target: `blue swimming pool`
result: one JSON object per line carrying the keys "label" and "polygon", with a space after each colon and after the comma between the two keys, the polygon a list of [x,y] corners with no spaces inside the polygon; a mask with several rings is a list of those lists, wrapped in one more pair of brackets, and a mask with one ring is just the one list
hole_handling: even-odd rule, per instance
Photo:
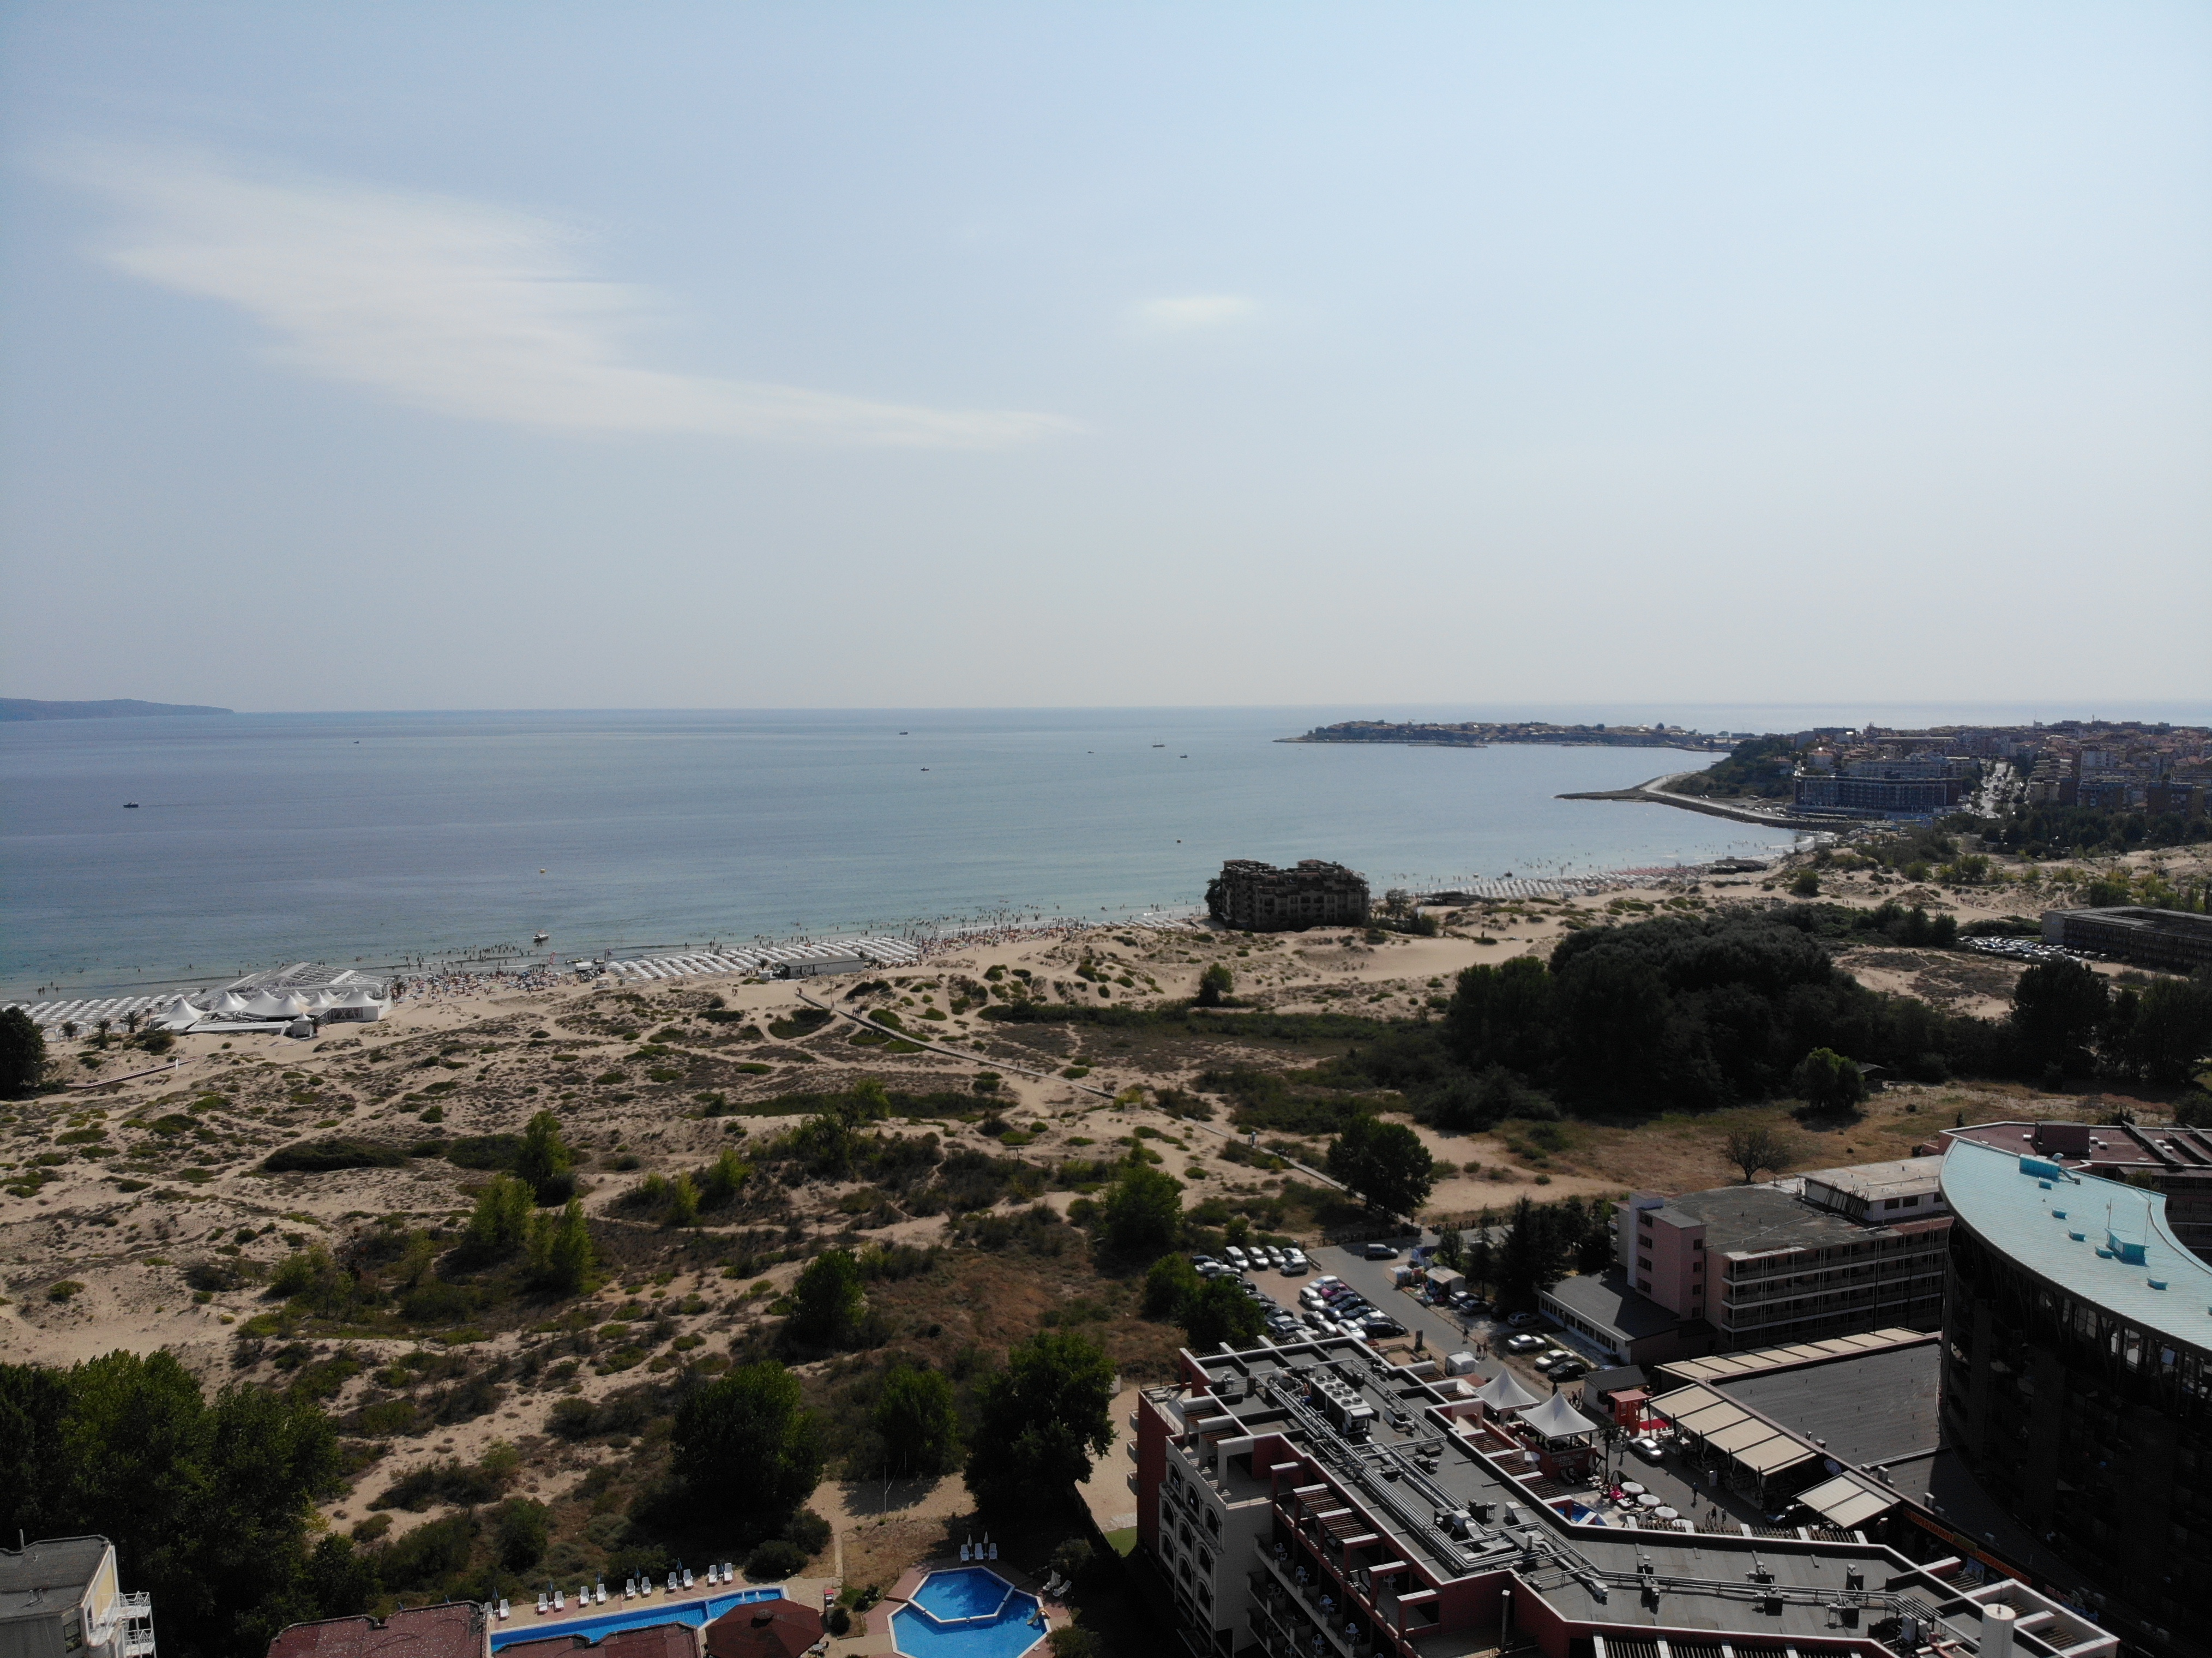
{"label": "blue swimming pool", "polygon": [[538,1619],[526,1603],[516,1603],[507,1625],[495,1630],[489,1643],[494,1652],[510,1643],[575,1635],[596,1642],[617,1631],[677,1622],[699,1628],[739,1605],[777,1598],[784,1593],[781,1586],[752,1588],[691,1600],[660,1595],[649,1600],[624,1603],[624,1609],[588,1616],[564,1618],[550,1614]]}
{"label": "blue swimming pool", "polygon": [[969,1568],[931,1573],[917,1588],[910,1604],[894,1612],[891,1621],[896,1648],[908,1658],[1018,1658],[1043,1639],[1047,1631],[1039,1600],[986,1569]]}

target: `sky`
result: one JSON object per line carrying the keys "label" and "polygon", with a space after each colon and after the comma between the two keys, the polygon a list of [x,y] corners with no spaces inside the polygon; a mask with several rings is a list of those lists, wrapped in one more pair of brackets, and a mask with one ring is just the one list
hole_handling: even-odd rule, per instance
{"label": "sky", "polygon": [[2200,4],[2077,3],[1146,4],[197,3],[15,0],[0,23],[0,695],[208,702],[247,709],[1480,704],[1948,700],[2212,702],[2212,12]]}

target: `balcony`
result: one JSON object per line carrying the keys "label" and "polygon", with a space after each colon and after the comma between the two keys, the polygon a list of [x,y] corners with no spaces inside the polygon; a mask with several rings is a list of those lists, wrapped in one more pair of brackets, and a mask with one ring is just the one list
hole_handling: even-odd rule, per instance
{"label": "balcony", "polygon": [[[1341,1658],[1377,1658],[1389,1649],[1378,1640],[1365,1611],[1343,1594],[1341,1585],[1310,1571],[1310,1582],[1298,1582],[1293,1563],[1275,1558],[1267,1540],[1260,1540],[1255,1545],[1264,1570],[1250,1575],[1255,1623],[1263,1611],[1296,1644],[1300,1658],[1333,1652]],[[1347,1637],[1341,1625],[1348,1621],[1366,1626],[1362,1633]],[[1326,1610],[1321,1605],[1325,1596],[1331,1603]]]}

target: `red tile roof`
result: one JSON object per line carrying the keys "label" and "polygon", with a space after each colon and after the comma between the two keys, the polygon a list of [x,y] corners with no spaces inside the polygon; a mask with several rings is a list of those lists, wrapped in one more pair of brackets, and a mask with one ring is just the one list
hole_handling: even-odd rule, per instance
{"label": "red tile roof", "polygon": [[294,1625],[281,1631],[269,1647],[269,1658],[489,1658],[489,1626],[479,1604],[463,1602],[395,1611],[384,1624],[363,1616]]}
{"label": "red tile roof", "polygon": [[710,1658],[796,1658],[821,1639],[825,1627],[820,1612],[782,1596],[771,1600],[738,1606],[706,1626],[703,1644]]}

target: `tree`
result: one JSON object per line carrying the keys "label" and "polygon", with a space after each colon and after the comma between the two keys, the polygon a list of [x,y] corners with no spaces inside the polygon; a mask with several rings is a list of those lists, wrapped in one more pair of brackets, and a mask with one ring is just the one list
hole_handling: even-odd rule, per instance
{"label": "tree", "polygon": [[1007,1368],[988,1379],[980,1391],[977,1428],[964,1476],[970,1491],[985,1509],[1018,1512],[1061,1499],[1090,1473],[1092,1458],[1110,1448],[1114,1436],[1111,1412],[1115,1370],[1103,1351],[1079,1335],[1043,1330],[1010,1353]]}
{"label": "tree", "polygon": [[1243,1290],[1241,1278],[1222,1276],[1203,1283],[1198,1292],[1185,1302],[1180,1315],[1190,1348],[1198,1352],[1210,1352],[1224,1343],[1240,1350],[1257,1345],[1265,1324],[1256,1302]]}
{"label": "tree", "polygon": [[2031,1065],[2076,1073],[2089,1068],[2089,1048],[2106,1023],[2110,1008],[2106,981],[2084,964],[2069,959],[2037,963],[2025,969],[2015,984],[2008,1023]]}
{"label": "tree", "polygon": [[1182,1217],[1180,1195],[1182,1184],[1146,1163],[1132,1161],[1106,1194],[1103,1206],[1103,1235],[1109,1253],[1128,1261],[1148,1261],[1175,1248],[1181,1236]]}
{"label": "tree", "polygon": [[871,1424],[883,1448],[883,1465],[885,1473],[906,1477],[942,1473],[953,1465],[959,1448],[958,1418],[952,1388],[944,1374],[903,1362],[895,1364],[886,1375],[871,1414]]}
{"label": "tree", "polygon": [[580,1294],[589,1286],[596,1257],[580,1200],[571,1198],[558,1218],[542,1214],[533,1218],[530,1246],[532,1276],[540,1285],[564,1295]]}
{"label": "tree", "polygon": [[532,1187],[540,1204],[559,1202],[568,1197],[575,1188],[572,1174],[574,1157],[560,1133],[557,1120],[550,1111],[539,1111],[527,1122],[518,1157],[515,1173]]}
{"label": "tree", "polygon": [[496,1546],[501,1564],[513,1571],[526,1571],[544,1557],[550,1535],[550,1511],[543,1503],[519,1497],[504,1503],[496,1515]]}
{"label": "tree", "polygon": [[856,1260],[849,1251],[835,1248],[816,1257],[800,1274],[791,1293],[792,1310],[786,1327],[787,1333],[797,1341],[817,1346],[836,1346],[848,1344],[857,1328],[865,1308],[865,1297]]}
{"label": "tree", "polygon": [[781,1364],[763,1361],[733,1370],[688,1397],[678,1408],[672,1433],[676,1467],[695,1496],[720,1509],[732,1503],[740,1505],[739,1530],[749,1537],[766,1536],[780,1528],[819,1484],[823,1460],[818,1420],[803,1407],[799,1382]]}
{"label": "tree", "polygon": [[10,1008],[0,1012],[0,1098],[25,1098],[35,1094],[43,1076],[46,1058],[44,1033],[21,1008]]}
{"label": "tree", "polygon": [[1168,1254],[1157,1260],[1146,1273],[1143,1309],[1146,1318],[1182,1322],[1185,1304],[1204,1287],[1205,1282],[1190,1261],[1179,1254]]}
{"label": "tree", "polygon": [[2151,1082],[2169,1087],[2187,1084],[2212,1050],[2212,969],[2200,969],[2190,980],[2159,979],[2142,993],[2126,1041],[2128,1061]]}
{"label": "tree", "polygon": [[490,1261],[513,1254],[529,1242],[532,1217],[533,1193],[525,1181],[504,1174],[495,1175],[478,1198],[465,1230],[463,1249],[471,1260]]}
{"label": "tree", "polygon": [[1730,1132],[1724,1145],[1728,1160],[1741,1169],[1745,1184],[1752,1183],[1761,1169],[1778,1171],[1787,1167],[1796,1155],[1788,1138],[1771,1127],[1761,1126]]}
{"label": "tree", "polygon": [[1332,1143],[1326,1163],[1327,1172],[1363,1199],[1370,1210],[1410,1218],[1426,1199],[1435,1183],[1434,1160],[1413,1130],[1404,1125],[1383,1123],[1370,1114],[1356,1115]]}
{"label": "tree", "polygon": [[1196,999],[1197,1005],[1212,1007],[1222,1005],[1233,987],[1233,973],[1225,964],[1217,962],[1206,968],[1200,975]]}
{"label": "tree", "polygon": [[1498,965],[1479,965],[1462,970],[1443,1019],[1446,1042],[1464,1064],[1475,1070],[1500,1066],[1524,1072],[1533,1069],[1546,1059],[1549,1047],[1553,983],[1548,968],[1534,957],[1518,957]]}
{"label": "tree", "polygon": [[1851,1060],[1827,1048],[1814,1048],[1800,1061],[1792,1074],[1792,1088],[1814,1112],[1824,1114],[1852,1110],[1865,1098],[1866,1088],[1863,1073]]}
{"label": "tree", "polygon": [[1524,1195],[1516,1200],[1495,1253],[1493,1271],[1498,1307],[1508,1311],[1533,1309],[1539,1292],[1550,1287],[1564,1275],[1566,1258],[1581,1236],[1580,1208],[1570,1220],[1563,1214],[1566,1206],[1538,1206]]}

